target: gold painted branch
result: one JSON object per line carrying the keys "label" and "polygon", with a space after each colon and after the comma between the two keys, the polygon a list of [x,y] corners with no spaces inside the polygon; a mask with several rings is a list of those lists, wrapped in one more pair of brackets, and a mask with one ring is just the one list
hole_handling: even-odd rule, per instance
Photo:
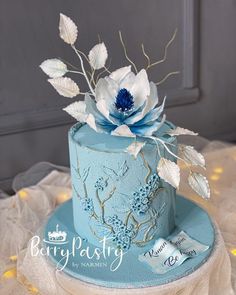
{"label": "gold painted branch", "polygon": [[141,156],[145,167],[147,168],[148,172],[145,178],[145,182],[147,183],[149,176],[150,178],[151,172],[152,174],[151,168],[147,161],[146,160],[142,151],[140,153]]}

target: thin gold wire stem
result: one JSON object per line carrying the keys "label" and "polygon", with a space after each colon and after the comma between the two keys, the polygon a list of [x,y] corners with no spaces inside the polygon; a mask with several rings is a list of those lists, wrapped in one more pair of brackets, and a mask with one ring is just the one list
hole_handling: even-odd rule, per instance
{"label": "thin gold wire stem", "polygon": [[129,58],[127,54],[127,50],[122,37],[121,31],[119,31],[119,35],[120,41],[122,45],[126,59],[131,63],[134,68],[136,72],[137,74],[138,72],[137,68],[134,62]]}
{"label": "thin gold wire stem", "polygon": [[150,59],[150,58],[146,52],[144,46],[144,44],[141,44],[142,52],[144,56],[147,60],[147,67],[146,68],[150,67],[151,62]]}
{"label": "thin gold wire stem", "polygon": [[83,73],[79,71],[69,70],[68,71],[69,73],[73,73],[77,74],[84,75]]}
{"label": "thin gold wire stem", "polygon": [[93,84],[95,87],[96,85],[94,78],[95,70],[93,70],[90,77],[90,83],[94,83]]}
{"label": "thin gold wire stem", "polygon": [[147,66],[146,70],[154,66],[162,63],[166,61],[167,56],[167,52],[169,47],[173,42],[174,41],[177,34],[177,30],[178,32],[177,28],[176,28],[173,35],[166,45],[164,51],[164,55],[162,59],[157,61],[153,63],[148,66]]}
{"label": "thin gold wire stem", "polygon": [[[60,57],[57,58],[59,59],[66,64],[72,68],[72,69],[77,70],[79,70],[79,68],[71,64],[71,63],[64,59]],[[73,71],[68,71],[71,72]],[[78,71],[74,71],[76,72]]]}
{"label": "thin gold wire stem", "polygon": [[98,42],[101,43],[102,41],[101,42],[101,38],[100,34],[96,35],[98,36]]}
{"label": "thin gold wire stem", "polygon": [[89,60],[86,54],[82,51],[76,48],[77,51],[82,55],[83,55],[83,56],[90,65]]}
{"label": "thin gold wire stem", "polygon": [[83,54],[78,50],[76,49],[74,45],[71,45],[72,49],[74,50],[76,54],[79,58],[81,66],[82,71],[84,74],[84,76],[91,92],[93,96],[94,95],[95,95],[94,89],[92,87],[89,80],[84,67],[83,60],[80,54]]}
{"label": "thin gold wire stem", "polygon": [[167,74],[164,78],[154,84],[158,85],[157,86],[162,84],[163,83],[171,76],[176,75],[180,73],[179,71],[173,71],[175,72],[171,72]]}
{"label": "thin gold wire stem", "polygon": [[95,80],[96,80],[96,85],[98,81],[102,74],[104,74],[106,72],[110,74],[111,73],[109,69],[111,64],[111,59],[108,66],[109,67],[104,67],[104,70],[97,74],[97,76]]}
{"label": "thin gold wire stem", "polygon": [[109,73],[110,74],[111,74],[111,70],[110,72],[109,70],[105,65],[104,67],[105,71]]}
{"label": "thin gold wire stem", "polygon": [[65,63],[71,67],[76,70],[78,70],[80,69],[69,62],[60,57],[58,59]]}
{"label": "thin gold wire stem", "polygon": [[105,69],[99,73],[96,78],[96,85],[98,81],[102,74],[104,74],[106,71],[106,69]]}

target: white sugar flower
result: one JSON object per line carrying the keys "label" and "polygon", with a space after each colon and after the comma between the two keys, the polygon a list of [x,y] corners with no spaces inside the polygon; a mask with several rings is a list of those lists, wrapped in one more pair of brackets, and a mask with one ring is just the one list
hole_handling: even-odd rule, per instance
{"label": "white sugar flower", "polygon": [[165,115],[160,121],[160,117],[164,109],[165,99],[160,107],[155,107],[158,103],[158,98],[156,85],[152,82],[148,82],[147,72],[143,69],[136,75],[131,71],[131,66],[126,66],[115,71],[108,76],[99,80],[95,88],[95,102],[87,93],[85,96],[85,100],[74,107],[67,106],[64,110],[81,122],[85,122],[98,132],[103,132],[118,136],[125,136],[129,137],[142,136],[150,136],[161,127],[165,119]]}

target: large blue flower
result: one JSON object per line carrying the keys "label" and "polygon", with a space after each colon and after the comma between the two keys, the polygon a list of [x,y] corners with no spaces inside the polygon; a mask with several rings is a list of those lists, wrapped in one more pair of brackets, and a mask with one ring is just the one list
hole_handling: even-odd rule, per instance
{"label": "large blue flower", "polygon": [[64,109],[79,121],[86,123],[97,132],[103,132],[118,136],[125,136],[129,137],[142,136],[150,136],[161,127],[165,119],[164,115],[161,120],[160,117],[164,108],[165,98],[161,106],[157,107],[158,102],[158,98],[156,85],[152,82],[148,82],[147,72],[143,69],[136,75],[131,71],[131,66],[126,66],[115,71],[108,76],[99,80],[95,88],[95,100],[92,99],[89,94],[85,94],[85,101],[76,102]]}

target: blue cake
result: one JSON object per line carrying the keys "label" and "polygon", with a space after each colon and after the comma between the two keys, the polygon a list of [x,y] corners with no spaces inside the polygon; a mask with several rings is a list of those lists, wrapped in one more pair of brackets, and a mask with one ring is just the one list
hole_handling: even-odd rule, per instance
{"label": "blue cake", "polygon": [[[70,158],[73,189],[73,209],[75,230],[81,237],[85,238],[92,244],[99,246],[104,236],[108,237],[111,243],[125,250],[134,247],[143,247],[159,237],[168,237],[175,227],[175,204],[176,190],[170,185],[159,178],[156,168],[159,160],[162,156],[174,161],[173,156],[167,153],[161,145],[157,147],[152,141],[148,142],[136,158],[124,151],[135,139],[130,138],[113,136],[109,134],[97,133],[87,125],[77,124],[72,127],[69,133]],[[174,126],[167,121],[159,131],[159,137]],[[176,153],[177,146],[175,137],[170,137],[166,140],[172,144],[171,149]]]}
{"label": "blue cake", "polygon": [[[58,209],[48,222],[45,228],[52,233],[52,228],[60,226],[67,233],[68,241],[64,241],[59,248],[70,254],[63,269],[76,278],[108,287],[134,287],[153,286],[172,281],[189,273],[202,264],[210,254],[214,241],[214,230],[207,213],[191,202],[175,196],[180,182],[180,173],[179,160],[189,168],[188,184],[197,194],[206,199],[210,198],[210,190],[206,177],[194,169],[197,166],[205,168],[205,161],[203,155],[190,146],[177,143],[177,136],[182,135],[198,135],[190,130],[175,126],[167,120],[164,109],[166,97],[159,97],[157,87],[177,71],[170,73],[160,81],[154,83],[149,76],[148,70],[166,59],[167,50],[176,36],[176,31],[165,47],[165,58],[158,62],[152,62],[142,45],[143,56],[147,61],[147,65],[140,69],[128,56],[121,32],[119,34],[127,65],[111,71],[107,67],[108,52],[104,42],[99,42],[86,55],[75,46],[78,30],[74,22],[67,16],[60,14],[59,30],[61,39],[70,46],[78,58],[80,69],[58,59],[48,59],[39,66],[50,77],[48,81],[61,96],[72,98],[82,95],[84,99],[78,99],[63,109],[78,122],[69,130],[69,148],[72,184],[72,200]],[[126,258],[115,274],[108,266],[100,272],[86,267],[89,262],[94,263],[104,255],[105,262],[112,262],[114,255],[122,260],[124,253]],[[82,93],[78,84],[70,77],[65,77],[66,73],[77,74],[85,79],[88,89]],[[55,251],[56,255],[51,255],[57,265],[63,264],[64,257]],[[126,273],[132,264],[136,271]],[[91,257],[88,253],[90,248],[96,253]],[[74,265],[84,266],[75,270]],[[76,241],[80,241],[79,245],[75,246]],[[68,247],[73,249],[70,253]],[[79,255],[76,250],[81,250]]]}

